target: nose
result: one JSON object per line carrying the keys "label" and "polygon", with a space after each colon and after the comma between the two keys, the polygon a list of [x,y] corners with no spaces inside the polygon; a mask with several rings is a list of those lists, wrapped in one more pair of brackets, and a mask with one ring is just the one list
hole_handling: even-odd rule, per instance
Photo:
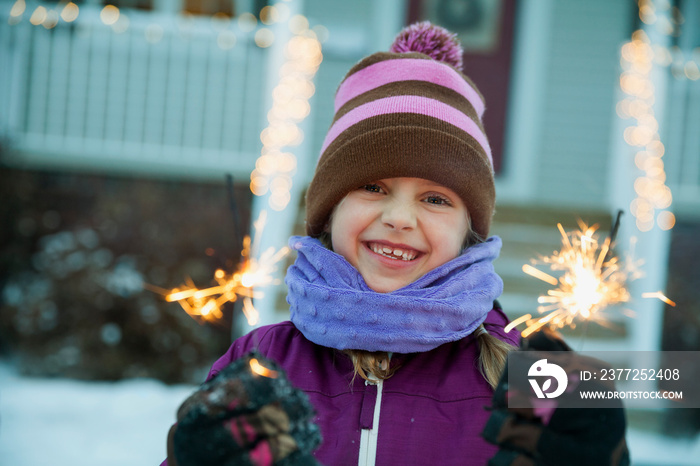
{"label": "nose", "polygon": [[412,202],[404,202],[397,200],[391,202],[387,202],[382,212],[381,220],[383,224],[389,228],[401,231],[408,231],[413,229],[417,226],[417,221],[415,207]]}

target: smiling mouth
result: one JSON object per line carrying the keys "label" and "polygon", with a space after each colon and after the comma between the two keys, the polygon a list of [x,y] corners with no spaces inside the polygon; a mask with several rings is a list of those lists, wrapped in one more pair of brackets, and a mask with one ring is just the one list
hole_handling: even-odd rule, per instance
{"label": "smiling mouth", "polygon": [[420,253],[419,251],[402,248],[395,248],[385,245],[377,243],[368,242],[367,244],[368,248],[377,254],[396,260],[411,261],[415,259]]}

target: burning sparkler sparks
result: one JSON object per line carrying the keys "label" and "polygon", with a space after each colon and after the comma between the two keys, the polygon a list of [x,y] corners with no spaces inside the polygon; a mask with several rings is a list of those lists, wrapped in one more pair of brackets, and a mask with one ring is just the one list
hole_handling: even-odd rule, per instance
{"label": "burning sparkler sparks", "polygon": [[[562,237],[562,248],[550,255],[531,262],[547,266],[558,278],[529,264],[522,266],[522,271],[555,287],[538,297],[538,317],[527,314],[512,321],[506,328],[506,333],[522,323],[527,325],[521,336],[526,337],[546,325],[558,328],[568,326],[574,329],[578,321],[594,321],[605,324],[606,318],[603,312],[608,307],[629,302],[630,295],[627,289],[628,283],[641,277],[641,261],[633,261],[631,251],[628,258],[622,260],[613,253],[612,248],[619,221],[619,214],[610,236],[601,242],[597,233],[597,225],[589,226],[580,221],[579,230],[567,233],[559,223],[558,228]],[[671,305],[676,305],[659,291],[654,293],[644,293],[642,297],[657,298]]]}
{"label": "burning sparkler sparks", "polygon": [[562,248],[551,255],[532,262],[548,266],[551,271],[560,274],[559,279],[528,264],[523,266],[524,272],[555,287],[539,298],[538,313],[545,315],[534,318],[529,314],[513,321],[506,331],[525,321],[528,327],[522,332],[522,336],[526,337],[547,324],[558,329],[565,326],[575,327],[577,320],[605,321],[602,310],[613,305],[628,302],[630,297],[626,287],[627,282],[641,277],[638,265],[630,261],[622,261],[611,252],[611,237],[606,238],[601,244],[597,232],[597,225],[590,226],[580,223],[580,230],[568,234],[559,223],[559,230],[562,236]]}
{"label": "burning sparkler sparks", "polygon": [[251,358],[249,364],[252,372],[261,376],[271,378],[277,378],[278,374],[278,371],[273,370],[266,367],[260,364],[256,358]]}
{"label": "burning sparkler sparks", "polygon": [[658,291],[656,292],[648,292],[642,293],[642,298],[653,298],[658,299],[671,306],[674,307],[676,306],[676,303],[668,298],[662,292]]}
{"label": "burning sparkler sparks", "polygon": [[243,312],[251,326],[258,322],[258,313],[253,304],[252,299],[262,297],[262,293],[253,291],[257,287],[269,285],[273,282],[273,273],[277,268],[277,263],[289,253],[289,248],[285,247],[276,251],[272,247],[265,251],[258,257],[258,249],[260,236],[266,221],[266,211],[263,211],[253,225],[255,233],[252,242],[250,237],[246,236],[243,242],[242,260],[237,270],[230,274],[220,269],[215,271],[214,278],[218,285],[200,290],[189,279],[186,284],[167,293],[165,299],[169,302],[178,302],[185,311],[192,317],[206,321],[214,321],[219,319],[223,316],[221,308],[226,302],[234,302],[241,298],[243,299]]}

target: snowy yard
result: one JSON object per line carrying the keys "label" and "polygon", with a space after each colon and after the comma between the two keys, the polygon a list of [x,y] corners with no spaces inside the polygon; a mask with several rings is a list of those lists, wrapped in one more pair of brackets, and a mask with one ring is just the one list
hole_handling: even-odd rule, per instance
{"label": "snowy yard", "polygon": [[[157,466],[165,456],[165,438],[178,406],[195,387],[191,386],[168,386],[152,380],[132,380],[113,383],[97,382],[83,382],[61,379],[22,378],[6,363],[0,361],[0,463],[4,466],[131,466]],[[629,430],[628,437],[635,465],[640,466],[698,466],[700,455],[700,438],[693,442],[673,440],[636,430]]]}
{"label": "snowy yard", "polygon": [[50,464],[54,466],[157,466],[165,457],[165,443],[168,430],[175,418],[175,410],[194,388],[193,386],[168,386],[152,380],[133,380],[114,383],[100,382],[84,382],[62,379],[40,379],[19,377],[7,364],[0,364],[0,463],[4,466],[37,466]]}

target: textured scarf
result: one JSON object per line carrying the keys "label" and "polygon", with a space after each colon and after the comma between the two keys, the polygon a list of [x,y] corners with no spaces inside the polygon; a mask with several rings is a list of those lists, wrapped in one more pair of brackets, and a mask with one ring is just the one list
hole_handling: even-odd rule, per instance
{"label": "textured scarf", "polygon": [[369,288],[360,273],[346,259],[323,246],[318,240],[308,237],[291,237],[289,244],[298,254],[296,261],[288,270],[285,281],[288,287],[288,301],[291,311],[291,320],[307,339],[317,344],[342,350],[347,349],[409,353],[429,351],[445,343],[459,340],[473,332],[485,319],[503,288],[502,280],[494,271],[493,262],[498,256],[501,246],[501,239],[493,236],[483,243],[470,246],[458,257],[432,270],[409,285],[389,293],[378,293]]}

